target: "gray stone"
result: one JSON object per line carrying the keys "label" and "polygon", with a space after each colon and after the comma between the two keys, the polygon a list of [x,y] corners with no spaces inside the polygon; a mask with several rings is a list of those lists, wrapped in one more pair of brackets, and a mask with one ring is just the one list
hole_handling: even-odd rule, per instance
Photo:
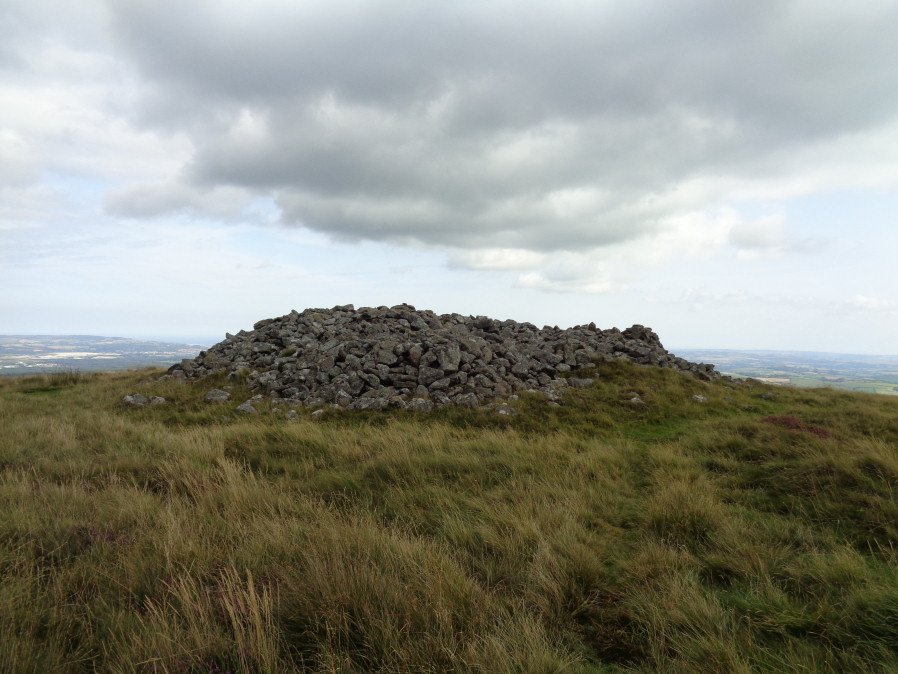
{"label": "gray stone", "polygon": [[286,419],[289,421],[296,421],[298,420],[299,416],[296,410],[290,409],[286,412]]}
{"label": "gray stone", "polygon": [[256,415],[258,414],[258,410],[253,406],[251,400],[247,400],[236,407],[235,411],[243,414]]}
{"label": "gray stone", "polygon": [[569,385],[569,386],[577,388],[588,388],[592,386],[595,380],[596,379],[590,378],[578,378],[572,377],[567,380]]}
{"label": "gray stone", "polygon": [[407,410],[417,412],[428,412],[432,410],[434,406],[433,401],[423,398],[417,397],[408,401],[405,407]]}
{"label": "gray stone", "polygon": [[481,404],[476,394],[472,393],[458,394],[452,400],[456,405],[471,408],[476,408]]}
{"label": "gray stone", "polygon": [[430,384],[429,389],[431,391],[443,390],[448,389],[451,383],[450,378],[442,378]]}
{"label": "gray stone", "polygon": [[526,361],[522,361],[512,365],[511,370],[512,374],[520,376],[526,376],[530,369],[529,365]]}
{"label": "gray stone", "polygon": [[396,364],[399,360],[399,357],[390,348],[383,347],[377,351],[375,355],[375,363],[388,366]]}
{"label": "gray stone", "polygon": [[429,387],[430,385],[439,380],[444,378],[445,374],[441,369],[433,368],[425,366],[421,366],[419,369],[418,380],[421,384]]}
{"label": "gray stone", "polygon": [[431,398],[435,406],[442,407],[450,405],[452,401],[446,394],[441,391],[437,391],[432,394]]}
{"label": "gray stone", "polygon": [[149,405],[153,406],[157,406],[166,404],[167,400],[163,397],[159,396],[155,396],[150,399]]}
{"label": "gray stone", "polygon": [[349,409],[358,410],[379,410],[386,409],[389,405],[389,400],[384,398],[372,397],[368,398],[359,398],[352,402]]}
{"label": "gray stone", "polygon": [[204,397],[204,402],[209,403],[216,403],[228,401],[230,398],[230,393],[221,389],[212,389],[207,391]]}
{"label": "gray stone", "polygon": [[122,402],[127,406],[136,407],[143,407],[150,403],[150,400],[144,395],[138,393],[134,393],[123,396]]}
{"label": "gray stone", "polygon": [[419,365],[423,354],[423,350],[421,344],[414,344],[409,347],[407,354],[408,356],[409,362],[416,366]]}
{"label": "gray stone", "polygon": [[703,404],[707,403],[707,397],[703,395],[697,394],[692,396],[692,400],[700,404]]}
{"label": "gray stone", "polygon": [[447,373],[452,373],[458,371],[461,359],[461,352],[458,344],[449,344],[437,349],[437,358],[440,369]]}

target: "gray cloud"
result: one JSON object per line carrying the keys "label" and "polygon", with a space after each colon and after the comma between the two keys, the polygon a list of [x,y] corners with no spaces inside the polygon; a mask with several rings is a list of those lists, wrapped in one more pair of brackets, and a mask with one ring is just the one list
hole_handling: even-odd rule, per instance
{"label": "gray cloud", "polygon": [[144,83],[132,115],[137,124],[188,135],[194,156],[175,179],[186,186],[140,202],[140,213],[195,205],[189,195],[227,185],[275,196],[285,222],[347,238],[423,243],[461,248],[509,248],[542,251],[591,249],[664,231],[670,218],[725,203],[731,195],[715,192],[714,185],[793,178],[817,169],[806,158],[852,136],[874,133],[895,121],[898,108],[898,5],[763,1],[737,4],[695,0],[684,3],[476,3],[334,2],[190,3],[132,1],[109,3],[111,31],[120,54],[138,68]]}
{"label": "gray cloud", "polygon": [[160,183],[131,186],[108,193],[105,202],[105,209],[110,215],[134,218],[148,218],[160,215],[185,212],[197,217],[224,220],[238,219],[244,212],[249,202],[249,197],[245,190],[236,187],[222,186],[209,189],[198,189],[181,183]]}

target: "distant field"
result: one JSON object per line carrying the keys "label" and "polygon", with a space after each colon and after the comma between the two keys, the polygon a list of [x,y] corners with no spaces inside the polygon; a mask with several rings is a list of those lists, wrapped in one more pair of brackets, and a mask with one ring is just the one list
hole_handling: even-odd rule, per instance
{"label": "distant field", "polygon": [[845,390],[886,395],[898,395],[898,386],[895,382],[889,381],[852,380],[850,379],[834,381],[825,377],[802,377],[798,376],[790,379],[789,384],[793,386],[804,387],[826,387]]}
{"label": "distant field", "polygon": [[898,395],[898,356],[877,356],[804,352],[708,350],[682,349],[675,352],[690,360],[714,363],[721,372],[735,376],[755,378],[775,384],[809,388],[823,387],[884,395]]}
{"label": "distant field", "polygon": [[194,358],[202,347],[195,345],[111,337],[90,336],[0,335],[0,375],[38,374],[74,370],[85,372],[109,371],[154,366],[167,366],[186,358]]}

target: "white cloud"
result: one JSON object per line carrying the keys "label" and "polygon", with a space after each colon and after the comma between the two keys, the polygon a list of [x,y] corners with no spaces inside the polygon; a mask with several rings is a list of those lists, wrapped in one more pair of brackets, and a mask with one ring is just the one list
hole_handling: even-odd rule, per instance
{"label": "white cloud", "polygon": [[537,269],[519,274],[514,281],[514,287],[540,290],[555,293],[570,293],[596,295],[624,290],[626,288],[614,274],[618,269],[607,258],[607,251],[595,250],[581,253],[554,253],[544,256]]}
{"label": "white cloud", "polygon": [[616,288],[609,280],[597,279],[592,280],[578,277],[566,279],[554,279],[542,273],[535,272],[520,275],[515,282],[515,287],[541,290],[549,292],[595,294],[602,294],[612,292]]}
{"label": "white cloud", "polygon": [[898,307],[894,301],[887,299],[859,294],[854,296],[849,300],[848,304],[853,308],[867,311],[882,312],[886,311],[890,312],[894,312]]}
{"label": "white cloud", "polygon": [[508,271],[535,269],[546,261],[547,255],[523,249],[480,249],[471,251],[459,251],[450,255],[450,263],[455,266],[473,270]]}
{"label": "white cloud", "polygon": [[811,253],[820,251],[828,243],[826,239],[820,237],[814,238],[789,236],[786,219],[781,213],[749,221],[741,221],[733,225],[729,235],[729,243],[737,249],[737,255],[740,259],[749,260],[761,257],[778,257],[791,253]]}
{"label": "white cloud", "polygon": [[38,166],[28,142],[19,131],[9,128],[0,128],[0,185],[6,186],[26,184],[34,181],[38,175]]}
{"label": "white cloud", "polygon": [[730,231],[729,242],[737,248],[737,255],[743,259],[750,259],[761,256],[778,256],[783,254],[789,246],[785,230],[785,218],[781,215],[774,215],[748,222],[737,222]]}

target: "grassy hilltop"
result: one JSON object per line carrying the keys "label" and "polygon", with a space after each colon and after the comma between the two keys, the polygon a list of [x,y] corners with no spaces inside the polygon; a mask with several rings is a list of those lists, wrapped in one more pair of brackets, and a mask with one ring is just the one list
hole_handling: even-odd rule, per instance
{"label": "grassy hilltop", "polygon": [[[560,671],[595,672],[897,671],[898,661],[898,399],[868,395],[720,382],[707,384],[672,371],[615,363],[599,365],[601,378],[592,388],[569,391],[561,408],[523,396],[513,418],[481,410],[451,409],[432,414],[327,412],[320,420],[285,421],[263,406],[258,418],[234,414],[244,391],[234,390],[233,404],[207,405],[201,399],[210,385],[157,382],[158,371],[0,380],[0,672]],[[133,410],[120,405],[122,396],[135,391],[168,398],[168,405]],[[632,405],[633,391],[647,404]]]}

